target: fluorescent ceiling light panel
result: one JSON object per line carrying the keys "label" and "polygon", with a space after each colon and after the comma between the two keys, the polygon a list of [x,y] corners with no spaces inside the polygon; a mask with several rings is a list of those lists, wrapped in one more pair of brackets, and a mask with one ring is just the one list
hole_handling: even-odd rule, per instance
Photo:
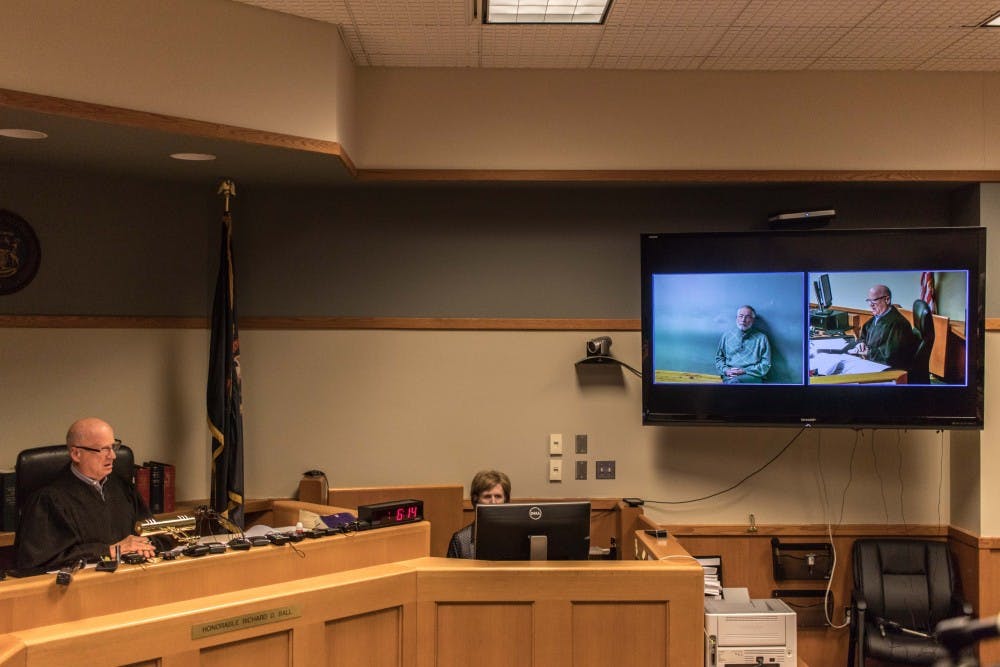
{"label": "fluorescent ceiling light panel", "polygon": [[490,24],[601,24],[607,13],[611,0],[485,0],[484,22]]}

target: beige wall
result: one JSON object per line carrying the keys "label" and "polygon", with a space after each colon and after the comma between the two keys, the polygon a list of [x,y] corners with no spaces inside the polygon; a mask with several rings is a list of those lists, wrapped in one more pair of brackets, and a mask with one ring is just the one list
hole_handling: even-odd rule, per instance
{"label": "beige wall", "polygon": [[997,445],[1000,440],[1000,425],[995,421],[1000,413],[1000,395],[997,391],[998,373],[1000,366],[997,361],[1000,357],[1000,333],[987,334],[986,362],[987,366],[985,395],[986,399],[986,427],[982,433],[980,447],[981,519],[980,535],[1000,536],[1000,478],[1000,451]]}
{"label": "beige wall", "polygon": [[[244,331],[242,335],[245,409],[246,489],[248,497],[289,496],[305,469],[324,468],[332,484],[343,486],[442,482],[467,484],[474,470],[493,466],[510,472],[516,495],[549,497],[588,496],[676,500],[706,495],[731,485],[772,457],[797,433],[796,429],[643,427],[640,423],[640,383],[631,373],[604,379],[578,374],[574,366],[593,332]],[[208,341],[207,331],[0,329],[0,371],[5,423],[0,436],[0,457],[11,463],[22,447],[61,440],[67,423],[87,413],[106,416],[143,459],[166,460],[177,464],[179,498],[206,498],[208,491],[208,442],[204,419],[204,366]],[[666,522],[743,523],[752,512],[760,523],[870,522],[948,524],[950,514],[949,445],[946,433],[818,429],[804,433],[774,465],[731,494],[682,507],[647,509],[654,519]],[[565,482],[556,485],[546,481],[548,433],[563,433],[567,446]],[[612,333],[617,357],[638,366],[639,333]],[[611,481],[593,480],[593,461],[616,459],[618,479]],[[590,450],[586,458],[571,454],[574,434],[589,435]],[[587,459],[590,480],[572,481],[573,460]]]}
{"label": "beige wall", "polygon": [[364,68],[358,71],[358,101],[363,123],[357,163],[369,168],[642,169],[979,169],[1000,167],[996,132],[986,132],[1000,111],[1000,75],[976,73],[831,72],[679,72]]}
{"label": "beige wall", "polygon": [[352,150],[354,117],[354,67],[335,26],[221,0],[44,0],[5,0],[0,25],[0,87],[33,93],[338,142]]}

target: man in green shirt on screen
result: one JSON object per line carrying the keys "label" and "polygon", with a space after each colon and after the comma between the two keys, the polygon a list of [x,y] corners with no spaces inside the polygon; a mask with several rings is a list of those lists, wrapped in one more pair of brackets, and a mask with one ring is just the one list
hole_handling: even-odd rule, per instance
{"label": "man in green shirt on screen", "polygon": [[735,327],[721,336],[717,350],[715,364],[721,378],[726,384],[762,383],[771,367],[771,350],[769,340],[764,333],[753,328],[757,315],[755,309],[749,305],[743,305],[738,308]]}

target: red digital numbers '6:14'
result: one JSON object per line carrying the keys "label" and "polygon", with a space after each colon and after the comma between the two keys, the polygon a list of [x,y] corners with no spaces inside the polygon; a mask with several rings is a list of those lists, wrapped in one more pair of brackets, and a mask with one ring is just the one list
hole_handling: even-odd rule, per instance
{"label": "red digital numbers '6:14'", "polygon": [[418,507],[414,505],[409,506],[396,508],[394,519],[396,522],[400,522],[419,518]]}

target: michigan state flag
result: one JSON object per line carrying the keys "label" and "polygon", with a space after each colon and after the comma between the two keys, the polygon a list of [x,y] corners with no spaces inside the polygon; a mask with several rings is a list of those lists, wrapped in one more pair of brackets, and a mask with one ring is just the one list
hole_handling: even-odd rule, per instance
{"label": "michigan state flag", "polygon": [[232,252],[232,220],[228,209],[223,217],[220,261],[212,312],[212,324],[207,392],[208,425],[212,437],[211,454],[212,460],[211,507],[242,528],[244,524],[244,504],[243,435],[239,339],[235,298],[235,271]]}

